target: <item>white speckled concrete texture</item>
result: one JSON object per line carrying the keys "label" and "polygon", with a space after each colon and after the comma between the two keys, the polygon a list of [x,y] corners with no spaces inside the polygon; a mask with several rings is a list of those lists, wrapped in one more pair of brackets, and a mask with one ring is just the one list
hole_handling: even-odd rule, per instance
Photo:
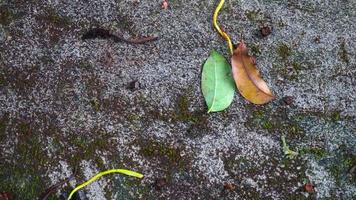
{"label": "white speckled concrete texture", "polygon": [[[113,168],[126,168],[143,173],[145,177],[141,180],[120,175],[109,175],[80,191],[79,199],[304,199],[356,199],[356,136],[355,132],[356,94],[356,1],[349,0],[227,0],[219,18],[220,23],[236,43],[243,39],[255,57],[262,75],[277,97],[275,101],[263,106],[253,106],[236,93],[232,106],[224,112],[208,114],[200,88],[201,67],[213,48],[229,58],[226,44],[213,29],[211,19],[216,0],[168,0],[169,7],[166,11],[161,8],[162,0],[90,0],[84,1],[62,0],[0,0],[0,192],[7,192],[15,199],[35,199],[48,188],[75,173],[74,179],[60,187],[51,195],[49,199],[65,199],[74,186],[86,180],[100,171]],[[93,28],[102,28],[125,37],[158,36],[159,40],[141,45],[118,42],[108,39],[82,40],[82,35]],[[281,135],[285,135],[289,147],[300,154],[291,160],[283,155],[281,143]],[[305,190],[304,184],[312,184],[315,188],[310,192]],[[260,31],[265,28],[272,30],[263,36]]]}

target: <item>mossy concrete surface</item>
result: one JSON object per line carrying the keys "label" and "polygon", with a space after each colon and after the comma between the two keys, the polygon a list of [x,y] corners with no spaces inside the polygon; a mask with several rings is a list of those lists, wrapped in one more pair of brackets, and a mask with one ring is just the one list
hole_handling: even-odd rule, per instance
{"label": "mossy concrete surface", "polygon": [[[356,3],[352,0],[311,0],[289,1],[267,0],[263,1],[227,0],[218,20],[235,43],[243,39],[256,57],[261,74],[277,97],[272,103],[260,106],[251,105],[237,93],[231,107],[224,112],[208,114],[200,88],[201,68],[213,48],[229,58],[227,44],[213,29],[211,19],[216,0],[168,0],[168,10],[162,10],[160,0],[53,1],[43,0],[0,0],[0,192],[8,192],[16,199],[35,199],[48,188],[75,173],[74,178],[51,195],[50,199],[63,199],[73,187],[101,171],[112,168],[125,168],[143,173],[145,177],[141,180],[120,175],[107,176],[82,190],[79,196],[90,199],[354,199],[356,195],[355,169],[356,161],[356,136],[355,132],[356,94],[355,80],[356,74]],[[136,45],[102,39],[82,40],[82,35],[92,28],[103,28],[125,37],[158,36],[160,40],[141,45]],[[295,159],[288,159],[282,151],[281,135],[285,135],[289,148],[299,153]],[[313,192],[305,189],[304,184],[313,184]],[[261,33],[261,27],[268,27],[265,32]]]}

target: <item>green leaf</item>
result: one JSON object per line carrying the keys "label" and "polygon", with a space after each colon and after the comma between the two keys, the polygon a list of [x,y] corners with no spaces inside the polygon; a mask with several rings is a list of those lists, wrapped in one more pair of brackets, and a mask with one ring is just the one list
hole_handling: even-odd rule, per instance
{"label": "green leaf", "polygon": [[221,111],[225,109],[232,103],[234,95],[235,89],[235,84],[231,74],[231,67],[224,57],[217,52],[213,50],[205,63],[203,67],[201,84],[202,90],[206,103],[208,107],[208,112],[216,112]]}

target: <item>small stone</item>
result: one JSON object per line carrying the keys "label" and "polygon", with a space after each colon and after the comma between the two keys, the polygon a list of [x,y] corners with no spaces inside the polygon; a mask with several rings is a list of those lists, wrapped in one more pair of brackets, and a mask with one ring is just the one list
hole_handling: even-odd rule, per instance
{"label": "small stone", "polygon": [[309,193],[313,193],[314,191],[314,185],[310,183],[308,183],[304,185],[304,190]]}
{"label": "small stone", "polygon": [[272,33],[272,28],[270,26],[266,25],[265,25],[261,27],[260,31],[262,36],[265,37],[266,37]]}
{"label": "small stone", "polygon": [[167,185],[167,181],[166,178],[159,178],[158,180],[157,178],[154,184],[154,185],[157,190],[161,190]]}
{"label": "small stone", "polygon": [[282,99],[285,104],[288,105],[292,105],[294,102],[294,98],[291,96],[284,96],[286,97],[282,97],[284,98]]}

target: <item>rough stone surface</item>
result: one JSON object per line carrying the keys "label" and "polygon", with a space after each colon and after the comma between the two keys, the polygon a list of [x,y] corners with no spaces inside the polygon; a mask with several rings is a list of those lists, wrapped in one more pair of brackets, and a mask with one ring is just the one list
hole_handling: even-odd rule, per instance
{"label": "rough stone surface", "polygon": [[[212,13],[217,1],[209,0],[169,0],[169,9],[161,9],[161,1],[135,0],[76,1],[48,0],[0,0],[0,192],[11,192],[16,199],[34,199],[47,188],[76,172],[75,178],[51,195],[50,199],[59,199],[69,193],[73,187],[101,171],[112,168],[126,168],[143,173],[145,177],[141,180],[119,175],[105,177],[81,191],[80,197],[91,199],[352,199],[356,197],[355,172],[349,172],[356,163],[355,105],[356,83],[356,2],[352,0],[313,0],[267,1],[227,0],[219,20],[235,42],[243,39],[256,57],[261,73],[278,98],[271,103],[261,106],[250,105],[237,93],[231,107],[224,112],[208,114],[200,89],[200,74],[202,65],[213,48],[229,57],[226,43],[217,35],[211,24]],[[108,39],[82,40],[82,35],[91,28],[104,28],[127,37],[158,35],[160,40],[142,45],[133,45]],[[291,160],[283,155],[280,137],[286,135],[288,146],[300,154]],[[308,193],[303,189],[306,183],[314,184],[314,193]],[[268,35],[261,36],[261,28],[268,26],[273,31]],[[164,185],[156,187],[159,180],[165,180]],[[235,185],[228,190],[224,185]]]}

